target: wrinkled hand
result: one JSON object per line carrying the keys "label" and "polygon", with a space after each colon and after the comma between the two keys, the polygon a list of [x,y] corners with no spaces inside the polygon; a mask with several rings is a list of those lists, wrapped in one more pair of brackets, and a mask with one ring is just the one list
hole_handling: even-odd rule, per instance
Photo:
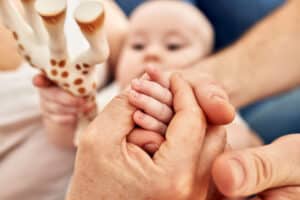
{"label": "wrinkled hand", "polygon": [[[233,121],[235,114],[235,110],[231,103],[229,102],[229,98],[222,86],[211,77],[205,74],[198,73],[190,75],[192,72],[188,70],[181,70],[177,72],[181,74],[185,80],[187,80],[194,90],[198,103],[205,113],[209,123],[215,125],[224,125],[229,123]],[[147,66],[146,73],[150,74],[152,80],[159,83],[164,87],[169,88],[170,82],[170,72],[163,72],[155,66]]]}
{"label": "wrinkled hand", "polygon": [[261,147],[237,151],[228,152],[218,157],[213,166],[213,174],[215,182],[221,192],[228,196],[245,196],[254,194],[258,194],[257,199],[266,200],[298,200],[300,196],[300,151],[299,147],[300,143],[300,134],[295,134],[282,137],[271,144]]}
{"label": "wrinkled hand", "polygon": [[213,194],[213,190],[210,190],[210,171],[211,165],[216,156],[220,154],[224,149],[225,137],[224,129],[218,128],[217,127],[207,130],[205,117],[197,102],[191,87],[177,75],[171,77],[171,85],[170,87],[174,97],[174,108],[175,114],[168,127],[166,134],[166,139],[155,154],[152,159],[141,149],[137,146],[128,142],[126,138],[131,133],[135,131],[132,116],[135,110],[128,102],[128,95],[121,95],[115,98],[94,121],[82,137],[79,145],[74,175],[67,199],[73,200],[80,199],[94,200],[103,199],[129,199],[133,200],[154,199],[160,200],[171,199],[175,200],[178,199],[207,199],[209,195]]}
{"label": "wrinkled hand", "polygon": [[[172,94],[169,94],[170,82],[170,73],[161,71],[161,70],[154,66],[146,66],[146,74],[141,79],[139,85],[132,83],[132,88],[136,91],[129,96],[130,103],[140,109],[135,112],[133,117],[136,124],[143,128],[144,130],[136,131],[129,135],[128,141],[143,147],[143,149],[152,154],[157,150],[165,138],[160,134],[165,131],[173,113],[170,104],[172,101]],[[203,110],[207,118],[210,125],[221,125],[229,123],[233,120],[235,112],[234,108],[229,102],[228,96],[220,86],[210,78],[199,74],[199,79],[188,79],[187,75],[183,72],[179,72],[183,75],[186,76],[188,81],[193,88],[198,103]],[[142,109],[145,112],[141,112]]]}

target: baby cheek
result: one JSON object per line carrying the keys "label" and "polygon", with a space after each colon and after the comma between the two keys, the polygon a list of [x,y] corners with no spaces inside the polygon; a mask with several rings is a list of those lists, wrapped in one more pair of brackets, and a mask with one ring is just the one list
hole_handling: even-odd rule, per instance
{"label": "baby cheek", "polygon": [[177,53],[172,53],[172,55],[169,55],[168,58],[167,63],[168,61],[168,68],[171,69],[177,69],[190,67],[202,58],[201,54],[202,53],[194,49],[190,48],[191,49],[188,49],[176,52]]}

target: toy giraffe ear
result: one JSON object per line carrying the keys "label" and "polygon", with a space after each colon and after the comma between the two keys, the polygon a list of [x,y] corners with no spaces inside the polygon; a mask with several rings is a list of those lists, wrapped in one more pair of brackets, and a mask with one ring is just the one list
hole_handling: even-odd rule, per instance
{"label": "toy giraffe ear", "polygon": [[57,62],[64,62],[66,61],[68,56],[67,51],[67,46],[65,37],[64,32],[64,25],[66,14],[67,5],[66,0],[38,0],[35,5],[35,7],[37,11],[41,17],[49,34],[50,43],[50,52],[52,59],[50,60]]}

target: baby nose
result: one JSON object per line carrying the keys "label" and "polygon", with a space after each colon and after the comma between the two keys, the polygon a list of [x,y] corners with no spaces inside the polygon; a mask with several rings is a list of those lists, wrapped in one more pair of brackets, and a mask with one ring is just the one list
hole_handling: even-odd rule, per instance
{"label": "baby nose", "polygon": [[154,46],[149,46],[146,50],[144,57],[144,60],[146,63],[151,62],[162,62],[163,58],[163,53],[160,49],[159,47],[152,45]]}

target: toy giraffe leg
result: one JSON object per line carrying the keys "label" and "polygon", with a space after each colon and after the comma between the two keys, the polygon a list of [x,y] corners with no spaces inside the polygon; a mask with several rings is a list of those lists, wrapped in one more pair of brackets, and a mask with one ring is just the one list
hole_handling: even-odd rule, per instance
{"label": "toy giraffe leg", "polygon": [[[73,58],[68,54],[66,38],[64,32],[64,23],[67,10],[67,0],[22,0],[22,4],[25,12],[25,19],[21,16],[15,8],[11,0],[0,0],[0,15],[5,23],[13,33],[19,47],[20,54],[33,66],[41,70],[49,79],[68,92],[75,96],[83,97],[90,101],[95,101],[95,97],[97,85],[97,76],[95,66],[105,62],[108,57],[109,50],[103,28],[105,14],[103,5],[97,0],[82,1],[75,11],[75,19],[91,48],[89,48]],[[95,109],[93,112],[85,114],[81,113],[79,115],[78,127],[76,132],[78,136],[87,126],[87,125],[96,115]]]}

